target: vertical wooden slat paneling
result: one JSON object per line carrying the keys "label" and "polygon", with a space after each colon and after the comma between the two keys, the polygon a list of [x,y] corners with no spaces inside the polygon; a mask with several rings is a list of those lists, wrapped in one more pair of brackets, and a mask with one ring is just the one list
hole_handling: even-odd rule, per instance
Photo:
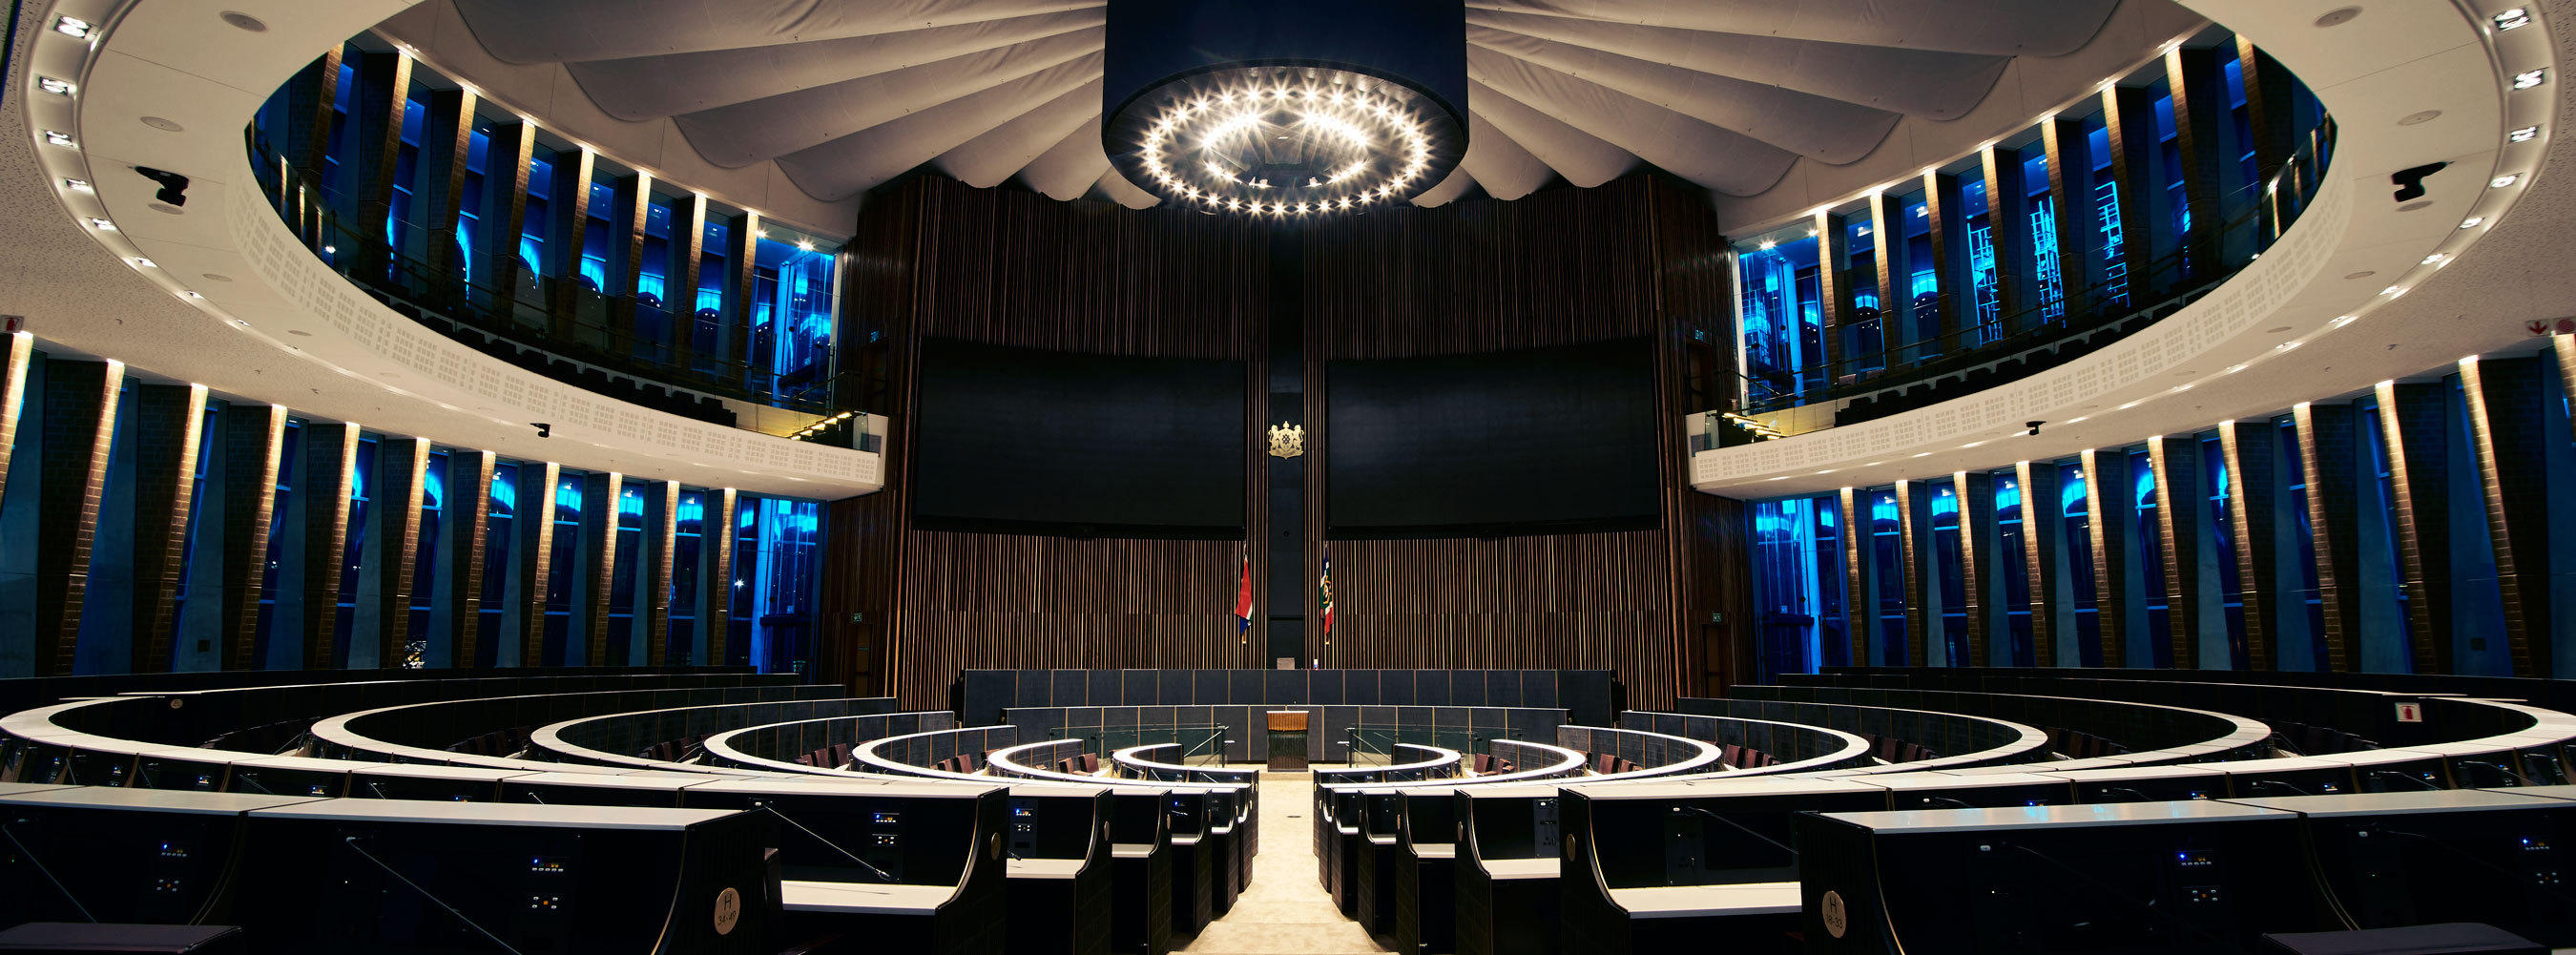
{"label": "vertical wooden slat paneling", "polygon": [[559,339],[572,337],[580,273],[591,200],[590,184],[595,175],[597,156],[588,147],[556,154],[553,163],[552,194],[548,207],[553,219],[549,236],[559,237],[548,245],[554,261],[548,274],[552,293],[549,305],[550,334]]}
{"label": "vertical wooden slat paneling", "polygon": [[362,433],[358,424],[310,421],[303,427],[304,463],[293,493],[307,495],[305,505],[303,588],[304,607],[301,661],[307,670],[342,667],[346,652],[337,646],[337,605],[341,597],[356,456]]}
{"label": "vertical wooden slat paneling", "polygon": [[[425,176],[428,184],[426,234],[427,256],[431,275],[438,284],[431,292],[435,296],[460,294],[465,263],[455,260],[463,250],[452,238],[461,219],[477,96],[470,90],[432,91],[427,105],[428,121],[418,160],[428,166]],[[490,248],[497,257],[514,257],[516,240],[507,245]]]}
{"label": "vertical wooden slat paneling", "polygon": [[133,625],[130,660],[133,673],[164,672],[171,666],[180,577],[184,566],[207,392],[203,385],[149,385],[136,387],[135,487]]}
{"label": "vertical wooden slat paneling", "polygon": [[[1962,187],[1956,175],[1926,171],[1922,176],[1931,260],[1937,270],[1937,290],[1936,309],[1938,341],[1923,354],[1945,354],[1966,347],[1959,334],[1963,326],[1962,313],[1968,305],[1965,241],[1953,242],[1949,236],[1953,226],[1963,240],[1967,234]],[[1921,263],[1909,263],[1913,271],[1921,271]]]}
{"label": "vertical wooden slat paneling", "polygon": [[1875,602],[1865,599],[1869,563],[1860,529],[1866,526],[1865,512],[1859,508],[1859,491],[1847,486],[1840,489],[1838,498],[1839,516],[1844,535],[1842,551],[1844,556],[1846,624],[1851,640],[1848,664],[1854,666],[1870,665],[1869,647],[1876,643],[1877,622]]}
{"label": "vertical wooden slat paneling", "polygon": [[359,196],[358,221],[352,224],[360,235],[368,237],[357,254],[362,268],[379,271],[389,264],[392,250],[376,240],[391,216],[391,202],[400,170],[398,163],[413,60],[406,52],[362,53],[357,72],[360,95],[353,97],[348,121],[355,135],[364,190]]}
{"label": "vertical wooden slat paneling", "polygon": [[2221,182],[2220,118],[2226,112],[2225,87],[2218,49],[2174,47],[2166,51],[2165,63],[2172,114],[2175,118],[2177,150],[2189,220],[2193,227],[2188,236],[2189,259],[2196,276],[2218,267],[2221,214],[2218,204]]}
{"label": "vertical wooden slat paneling", "polygon": [[2069,145],[2080,155],[2088,138],[2080,120],[2059,116],[2043,120],[2040,124],[2059,261],[2059,275],[2066,293],[2064,304],[2067,318],[2074,319],[2091,307],[2087,297],[2078,292],[2089,285],[2087,268],[2089,239],[2084,238],[2095,233],[2088,214],[2089,204],[2067,167]]}
{"label": "vertical wooden slat paneling", "polygon": [[593,472],[585,480],[579,526],[580,536],[577,568],[580,590],[573,617],[581,625],[571,634],[580,644],[566,650],[566,661],[586,661],[587,666],[598,667],[609,665],[611,633],[621,649],[616,656],[623,660],[629,634],[611,631],[610,595],[616,569],[616,542],[624,477],[617,472]]}
{"label": "vertical wooden slat paneling", "polygon": [[1907,657],[1903,665],[1920,667],[1929,665],[1927,629],[1931,621],[1927,620],[1928,591],[1925,585],[1929,577],[1922,561],[1930,550],[1923,539],[1918,503],[1924,496],[1918,492],[1921,481],[1898,480],[1894,487],[1899,529],[1899,587],[1904,607],[1904,635]]}
{"label": "vertical wooden slat paneling", "polygon": [[494,452],[458,450],[449,451],[441,527],[448,538],[440,544],[447,565],[443,582],[450,658],[443,665],[458,668],[477,668],[481,639],[480,621],[488,545],[491,491],[497,469]]}
{"label": "vertical wooden slat paneling", "polygon": [[[976,189],[937,177],[923,177],[871,203],[859,220],[849,285],[853,299],[885,303],[871,317],[889,337],[890,387],[898,397],[889,443],[899,467],[909,460],[907,414],[921,338],[933,336],[1054,350],[1246,361],[1246,426],[1267,413],[1259,357],[1266,348],[1268,225],[1228,218],[1055,202],[1032,194]],[[897,476],[891,492],[833,509],[827,547],[862,549],[854,569],[837,562],[822,594],[826,671],[845,683],[858,678],[857,642],[872,647],[867,665],[886,675],[887,689],[911,705],[942,705],[959,666],[1142,665],[1177,668],[1255,666],[1258,651],[1239,639],[1231,610],[1244,542],[1071,539],[916,531],[909,527],[906,476]],[[1247,534],[1262,534],[1265,470],[1253,468],[1245,487]]]}
{"label": "vertical wooden slat paneling", "polygon": [[16,447],[19,426],[24,417],[26,392],[33,352],[33,336],[25,331],[7,336],[5,355],[0,355],[0,492],[5,492],[9,474],[9,459],[14,456],[4,451]]}
{"label": "vertical wooden slat paneling", "polygon": [[2220,423],[2219,432],[2230,483],[2228,520],[2236,543],[2236,561],[2241,591],[2247,666],[2259,669],[2278,668],[2279,662],[2273,639],[2275,629],[2268,612],[2282,592],[2273,583],[2276,544],[2274,538],[2275,439],[2277,430],[2269,419],[2248,422],[2230,421]]}
{"label": "vertical wooden slat paneling", "polygon": [[221,625],[225,670],[259,669],[261,662],[257,655],[257,625],[271,535],[276,486],[282,465],[282,444],[288,416],[284,406],[234,403],[225,410],[224,491]]}
{"label": "vertical wooden slat paneling", "polygon": [[2354,524],[2358,512],[2355,444],[2356,414],[2352,405],[2339,403],[2320,405],[2304,402],[2293,407],[2315,558],[2319,599],[2325,619],[2321,638],[2325,656],[2318,669],[2356,673],[2360,668],[2358,535]]}
{"label": "vertical wooden slat paneling", "polygon": [[1959,471],[1952,475],[1952,489],[1959,499],[1959,531],[1967,632],[1967,659],[1951,661],[1954,666],[1990,666],[1990,624],[2001,617],[1994,562],[2000,557],[1992,476],[1986,472]]}
{"label": "vertical wooden slat paneling", "polygon": [[[536,127],[528,122],[496,123],[488,139],[486,165],[482,247],[491,251],[491,287],[507,295],[518,295],[524,269],[518,252],[521,236],[525,234],[529,181],[532,170]],[[531,261],[527,266],[544,267],[549,263]]]}
{"label": "vertical wooden slat paneling", "polygon": [[2150,462],[2154,478],[2157,513],[2157,533],[2163,572],[2160,580],[2149,582],[2163,591],[2167,605],[2168,633],[2156,635],[2169,640],[2168,666],[2189,669],[2206,665],[2198,658],[2201,598],[2198,540],[2199,518],[2206,499],[2202,489],[2198,438],[2186,434],[2178,438],[2150,436],[2149,445]]}
{"label": "vertical wooden slat paneling", "polygon": [[[2025,227],[1990,228],[2000,317],[2008,324],[2023,308],[2025,283],[2033,280],[2025,271],[2023,263],[2030,259],[2031,230]],[[1994,146],[1989,145],[1980,150],[1981,169],[1990,209],[2014,210],[2018,208],[2013,197],[2027,196],[2023,168],[2017,156],[2007,162],[1999,156]],[[2003,221],[2005,217],[1991,214],[1990,221]]]}
{"label": "vertical wooden slat paneling", "polygon": [[[1325,362],[1540,347],[1648,335],[1656,342],[1659,407],[1671,407],[1681,365],[1664,310],[1724,307],[1661,281],[1660,251],[1701,247],[1693,232],[1705,201],[1654,177],[1635,176],[1592,189],[1545,192],[1511,202],[1477,202],[1312,223],[1305,227],[1306,421],[1325,421],[1329,399]],[[1699,662],[1682,660],[1705,616],[1681,610],[1684,569],[1673,556],[1682,508],[1667,502],[1659,530],[1490,541],[1331,541],[1336,596],[1334,650],[1327,667],[1405,667],[1433,653],[1466,666],[1565,667],[1607,665],[1627,683],[1632,704],[1650,708],[1670,701],[1684,671],[1700,671]],[[1309,430],[1306,472],[1308,554],[1322,552],[1328,491],[1323,462],[1333,436]],[[1613,620],[1641,629],[1600,649],[1565,641],[1561,634],[1604,634]],[[1657,415],[1657,446],[1680,447],[1679,413]],[[1677,455],[1664,480],[1679,483]],[[1449,602],[1473,594],[1482,602]]]}
{"label": "vertical wooden slat paneling", "polygon": [[572,583],[554,581],[549,565],[553,542],[555,488],[562,474],[556,462],[522,462],[517,468],[513,530],[517,551],[511,566],[518,579],[518,602],[505,613],[505,619],[517,621],[518,652],[516,660],[503,659],[503,666],[534,666],[559,662],[546,657],[544,642],[545,620],[551,588]]}
{"label": "vertical wooden slat paneling", "polygon": [[59,676],[73,674],[87,587],[89,567],[125,369],[120,361],[48,361],[41,418],[43,452],[37,530],[34,675]]}
{"label": "vertical wooden slat paneling", "polygon": [[2375,388],[2390,477],[2395,545],[2413,640],[2412,659],[2417,673],[2442,674],[2452,673],[2452,571],[2449,502],[2451,496],[2448,385],[2441,383],[2397,383],[2385,380]]}
{"label": "vertical wooden slat paneling", "polygon": [[2171,277],[2153,274],[2154,250],[2150,239],[2156,232],[2147,226],[2152,220],[2152,197],[2147,187],[2149,172],[2156,159],[2159,140],[2156,134],[2153,89],[2144,87],[2113,86],[2102,93],[2112,178],[2116,183],[2118,217],[2122,225],[2122,257],[2125,262],[2129,302],[2143,304],[2152,301],[2152,291],[2171,281]]}
{"label": "vertical wooden slat paneling", "polygon": [[2070,609],[2057,599],[2062,577],[2058,572],[2057,538],[2062,534],[2063,517],[2060,512],[2058,471],[2054,462],[2016,462],[2016,478],[2020,491],[2025,563],[2034,665],[2044,667],[2056,665],[2055,652],[2060,633],[2059,620]]}
{"label": "vertical wooden slat paneling", "polygon": [[422,507],[431,442],[421,438],[384,438],[380,440],[378,455],[378,480],[371,502],[379,536],[377,554],[386,564],[376,571],[380,574],[377,661],[381,668],[403,667],[413,633],[410,623],[418,555]]}
{"label": "vertical wooden slat paneling", "polygon": [[2124,500],[2113,488],[2126,488],[2126,454],[2116,448],[2108,450],[2109,465],[2102,463],[2103,454],[2089,447],[2081,452],[2088,515],[2087,528],[2092,555],[2091,572],[2095,585],[2096,615],[2099,637],[2100,665],[2107,667],[2128,666],[2126,620],[2124,521],[2132,509],[2124,504],[2114,509],[2113,504]]}
{"label": "vertical wooden slat paneling", "polygon": [[658,667],[669,662],[669,631],[676,518],[681,487],[676,481],[662,481],[647,499],[646,522],[639,557],[644,563],[637,570],[635,618],[644,640],[647,658],[638,662]]}
{"label": "vertical wooden slat paneling", "polygon": [[671,225],[671,253],[675,258],[671,273],[677,278],[665,296],[665,308],[671,314],[672,352],[679,367],[688,368],[694,364],[694,341],[697,322],[697,297],[700,284],[708,201],[704,193],[694,193],[684,200]]}
{"label": "vertical wooden slat paneling", "polygon": [[[721,666],[727,664],[727,638],[730,632],[734,546],[733,520],[738,492],[733,487],[708,491],[708,507],[702,539],[705,581],[700,604],[700,640],[705,649],[704,664]],[[825,589],[844,585],[848,577],[832,574],[822,583]],[[888,495],[870,495],[868,501]]]}
{"label": "vertical wooden slat paneling", "polygon": [[2482,481],[2503,606],[2509,651],[2515,676],[2554,678],[2554,668],[2546,477],[2540,443],[2543,439],[2539,358],[2469,359],[2459,363],[2468,408],[2469,428]]}

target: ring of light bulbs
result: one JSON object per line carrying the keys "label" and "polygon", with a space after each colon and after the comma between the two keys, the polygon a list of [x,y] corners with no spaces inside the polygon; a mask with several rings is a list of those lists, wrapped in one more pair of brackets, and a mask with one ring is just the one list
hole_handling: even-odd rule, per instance
{"label": "ring of light bulbs", "polygon": [[[1330,214],[1409,199],[1431,165],[1431,127],[1402,97],[1335,77],[1331,83],[1256,81],[1171,100],[1142,135],[1137,159],[1166,196],[1203,209],[1285,217]],[[1260,193],[1271,187],[1266,179],[1238,180],[1214,160],[1188,157],[1187,152],[1205,150],[1256,125],[1282,107],[1294,111],[1298,121],[1364,154],[1309,186],[1342,186],[1315,200],[1263,200]],[[1371,175],[1382,144],[1393,144],[1396,167],[1390,172]]]}

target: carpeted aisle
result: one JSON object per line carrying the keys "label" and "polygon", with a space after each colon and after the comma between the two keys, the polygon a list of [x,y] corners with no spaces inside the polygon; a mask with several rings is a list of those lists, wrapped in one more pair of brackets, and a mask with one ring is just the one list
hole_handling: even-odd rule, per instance
{"label": "carpeted aisle", "polygon": [[1313,780],[1308,774],[1265,773],[1261,778],[1261,849],[1253,860],[1253,879],[1231,910],[1179,950],[1194,953],[1241,953],[1245,955],[1344,955],[1386,953],[1359,925],[1341,914],[1317,878],[1317,865],[1311,843]]}

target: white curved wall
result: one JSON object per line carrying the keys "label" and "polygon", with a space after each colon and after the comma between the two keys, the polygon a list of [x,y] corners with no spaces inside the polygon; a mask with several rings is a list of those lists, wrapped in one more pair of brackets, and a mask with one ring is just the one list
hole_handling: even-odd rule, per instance
{"label": "white curved wall", "polygon": [[[316,54],[406,7],[400,0],[233,0],[219,5],[199,0],[64,0],[28,13],[31,30],[68,13],[107,27],[89,43],[40,29],[23,49],[27,72],[0,114],[0,183],[11,225],[0,237],[13,280],[0,284],[0,312],[23,314],[48,351],[120,359],[142,374],[205,384],[218,394],[513,457],[715,487],[829,499],[882,489],[882,455],[772,437],[627,404],[493,359],[394,313],[345,282],[295,241],[253,182],[241,133],[259,104]],[[138,164],[176,171],[193,178],[183,215],[149,210],[154,185],[126,168]],[[79,95],[65,100],[36,91],[35,74],[77,80]],[[265,20],[266,32],[240,31],[215,18],[229,9]],[[74,134],[77,150],[43,144],[46,129]],[[552,423],[553,438],[537,438],[529,422]],[[144,124],[144,116],[171,120],[178,133]],[[62,187],[66,179],[90,180],[94,193]],[[114,221],[113,232],[84,224],[93,216]]]}
{"label": "white curved wall", "polygon": [[[2485,16],[2514,4],[2480,2],[2469,12],[2444,4],[2374,5],[2352,22],[2321,29],[2313,21],[2343,3],[2302,1],[2252,5],[2186,0],[2270,52],[2309,85],[2338,122],[2340,138],[2329,176],[2310,209],[2271,250],[2205,298],[2148,328],[2065,365],[1965,397],[1867,422],[1692,455],[1692,484],[1703,491],[1744,498],[1800,494],[1994,468],[2203,428],[2238,415],[2270,414],[2293,402],[2334,397],[2530,340],[2522,321],[2574,311],[2555,247],[2576,218],[2562,194],[2576,191],[2549,168],[2571,160],[2548,129],[2557,103],[2555,65],[2563,59],[2543,23],[2495,34]],[[2389,173],[2436,160],[2450,165],[2427,179],[2428,201],[2403,207],[2390,198]],[[2552,81],[2532,90],[2508,90],[2513,72],[2551,67]],[[2463,278],[2467,266],[2526,273],[2523,281],[2477,282]],[[2540,138],[2508,144],[2509,129],[2542,125]],[[2052,422],[2037,438],[2021,434],[2029,419]],[[2508,187],[2490,188],[2489,179],[2510,172],[2520,177]],[[2513,209],[2527,197],[2542,198],[2531,215]],[[2404,126],[2399,121],[2429,110],[2438,117]]]}

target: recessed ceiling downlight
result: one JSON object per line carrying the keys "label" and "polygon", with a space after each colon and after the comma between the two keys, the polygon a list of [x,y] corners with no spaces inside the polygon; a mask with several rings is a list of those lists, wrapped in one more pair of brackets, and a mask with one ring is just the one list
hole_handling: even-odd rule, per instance
{"label": "recessed ceiling downlight", "polygon": [[218,18],[227,24],[245,31],[257,33],[268,31],[268,26],[264,21],[245,13],[227,10],[219,13]]}
{"label": "recessed ceiling downlight", "polygon": [[2422,124],[2442,116],[2442,111],[2437,109],[2420,111],[2410,114],[2398,120],[2397,125],[2404,127],[2409,127]]}
{"label": "recessed ceiling downlight", "polygon": [[143,124],[158,130],[173,133],[184,132],[184,126],[172,120],[156,116],[145,116],[140,120]]}
{"label": "recessed ceiling downlight", "polygon": [[2361,14],[2361,9],[2356,6],[2346,6],[2329,11],[2316,19],[2313,24],[2320,28],[2334,27],[2350,22]]}

